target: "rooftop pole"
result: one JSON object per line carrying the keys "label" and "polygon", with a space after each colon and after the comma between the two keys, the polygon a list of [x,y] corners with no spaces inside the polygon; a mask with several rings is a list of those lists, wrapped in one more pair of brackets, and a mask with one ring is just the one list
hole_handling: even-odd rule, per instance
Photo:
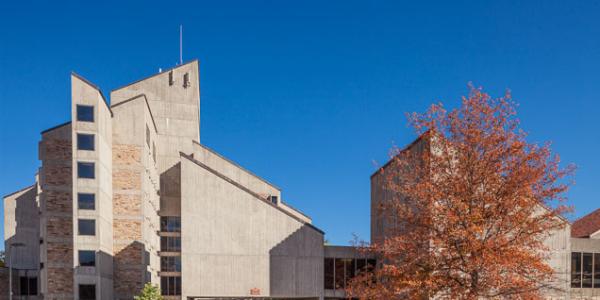
{"label": "rooftop pole", "polygon": [[182,61],[182,25],[180,25],[180,44],[179,42],[180,50],[179,57],[180,59],[180,66],[183,62]]}

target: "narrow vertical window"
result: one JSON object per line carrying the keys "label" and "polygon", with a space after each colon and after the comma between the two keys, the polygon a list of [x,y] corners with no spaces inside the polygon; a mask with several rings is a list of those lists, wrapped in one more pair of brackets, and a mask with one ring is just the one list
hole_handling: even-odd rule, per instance
{"label": "narrow vertical window", "polygon": [[78,177],[81,178],[94,179],[95,177],[95,164],[92,162],[79,162],[77,163],[77,167]]}
{"label": "narrow vertical window", "polygon": [[148,146],[149,149],[150,147],[150,131],[148,125],[146,125],[146,143]]}
{"label": "narrow vertical window", "polygon": [[95,148],[95,144],[94,135],[92,134],[77,134],[77,144],[78,150],[88,150],[93,151]]}
{"label": "narrow vertical window", "polygon": [[582,287],[585,288],[592,288],[593,268],[593,254],[591,253],[583,253],[582,258]]}
{"label": "narrow vertical window", "polygon": [[174,84],[173,71],[170,71],[168,77],[169,75],[168,81],[169,79],[169,86],[172,86]]}
{"label": "narrow vertical window", "polygon": [[600,253],[596,253],[594,256],[594,288],[600,288]]}
{"label": "narrow vertical window", "polygon": [[153,141],[152,150],[152,154],[154,162],[156,163],[156,147],[154,142]]}
{"label": "narrow vertical window", "polygon": [[334,259],[332,258],[325,258],[324,261],[324,288],[327,289],[334,289]]}
{"label": "narrow vertical window", "polygon": [[94,122],[94,108],[93,106],[83,105],[77,105],[76,108],[77,121],[88,122]]}
{"label": "narrow vertical window", "polygon": [[573,252],[571,256],[571,287],[574,288],[581,288],[581,265],[582,261],[581,260],[581,253]]}

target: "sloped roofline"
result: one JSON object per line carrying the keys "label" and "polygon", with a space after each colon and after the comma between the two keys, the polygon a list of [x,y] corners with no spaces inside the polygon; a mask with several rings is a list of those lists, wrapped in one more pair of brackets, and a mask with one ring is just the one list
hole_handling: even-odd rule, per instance
{"label": "sloped roofline", "polygon": [[7,198],[20,192],[22,192],[31,188],[35,186],[37,184],[35,183],[20,189],[16,191],[10,193],[1,197],[4,198],[2,199]]}
{"label": "sloped roofline", "polygon": [[276,209],[290,217],[304,225],[324,235],[324,231],[294,215],[277,206],[273,204],[265,198],[256,193],[223,174],[213,169],[199,161],[194,159],[192,155],[188,155],[180,151],[180,156],[190,161],[220,178],[229,183],[249,194],[258,200],[263,202],[273,208]]}
{"label": "sloped roofline", "polygon": [[192,60],[191,60],[181,64],[154,74],[144,77],[133,82],[123,85],[112,90],[111,92],[114,92],[125,88],[151,78],[171,71],[176,69],[187,65],[199,61],[198,59],[194,59]]}
{"label": "sloped roofline", "polygon": [[371,178],[379,174],[382,170],[386,168],[393,162],[394,158],[403,153],[409,150],[419,142],[425,138],[429,138],[431,130],[427,130],[406,146],[395,155],[391,158],[381,167],[376,170],[370,177]]}
{"label": "sloped roofline", "polygon": [[248,173],[256,178],[273,187],[279,191],[281,191],[281,189],[277,186],[273,184],[265,179],[257,175],[251,171],[243,167],[234,161],[225,157],[207,146],[202,144],[195,140],[192,140],[193,143],[198,145],[226,161],[232,164],[242,170]]}
{"label": "sloped roofline", "polygon": [[145,103],[147,107],[150,114],[153,125],[154,128],[156,133],[158,133],[157,127],[153,116],[152,111],[149,105],[146,95],[142,93],[127,99],[123,101],[118,103],[111,106],[111,108],[117,107],[123,104],[125,104],[137,99],[143,97]]}
{"label": "sloped roofline", "polygon": [[44,130],[40,132],[42,133],[40,134],[44,134],[51,131],[62,127],[67,125],[71,124],[71,121],[67,121],[67,122],[60,124]]}
{"label": "sloped roofline", "polygon": [[112,118],[113,114],[109,104],[106,98],[103,93],[99,87],[82,76],[73,71],[71,71],[71,75],[74,76],[90,86],[91,87],[98,91],[102,98],[111,115]]}

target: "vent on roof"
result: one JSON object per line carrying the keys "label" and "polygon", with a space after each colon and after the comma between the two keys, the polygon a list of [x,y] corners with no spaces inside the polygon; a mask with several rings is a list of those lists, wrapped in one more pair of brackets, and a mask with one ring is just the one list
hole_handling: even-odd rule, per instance
{"label": "vent on roof", "polygon": [[277,205],[278,203],[278,197],[276,196],[271,195],[267,198],[272,204]]}
{"label": "vent on roof", "polygon": [[183,87],[186,88],[190,86],[189,75],[188,73],[185,73],[183,77],[183,82],[184,80]]}

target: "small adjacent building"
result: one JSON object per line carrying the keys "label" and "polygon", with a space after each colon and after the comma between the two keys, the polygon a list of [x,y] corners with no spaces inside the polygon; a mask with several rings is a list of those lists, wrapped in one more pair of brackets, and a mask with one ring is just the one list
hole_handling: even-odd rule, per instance
{"label": "small adjacent building", "polygon": [[[157,285],[166,299],[345,299],[344,286],[361,270],[376,267],[375,259],[346,246],[328,246],[324,244],[324,232],[312,224],[311,218],[287,204],[280,188],[200,143],[200,97],[198,64],[195,60],[113,90],[110,94],[110,104],[97,86],[75,73],[71,75],[71,120],[41,132],[38,155],[41,165],[31,185],[4,197],[6,257],[13,270],[12,285],[15,299],[133,299],[147,282]],[[597,212],[572,224],[573,238],[570,227],[550,241],[555,252],[553,264],[563,274],[565,291],[560,297],[597,297],[600,286],[600,219]],[[377,176],[372,176],[372,205],[384,199]],[[0,268],[0,300],[8,295],[8,270]],[[371,236],[381,237],[385,222],[372,215]]]}

